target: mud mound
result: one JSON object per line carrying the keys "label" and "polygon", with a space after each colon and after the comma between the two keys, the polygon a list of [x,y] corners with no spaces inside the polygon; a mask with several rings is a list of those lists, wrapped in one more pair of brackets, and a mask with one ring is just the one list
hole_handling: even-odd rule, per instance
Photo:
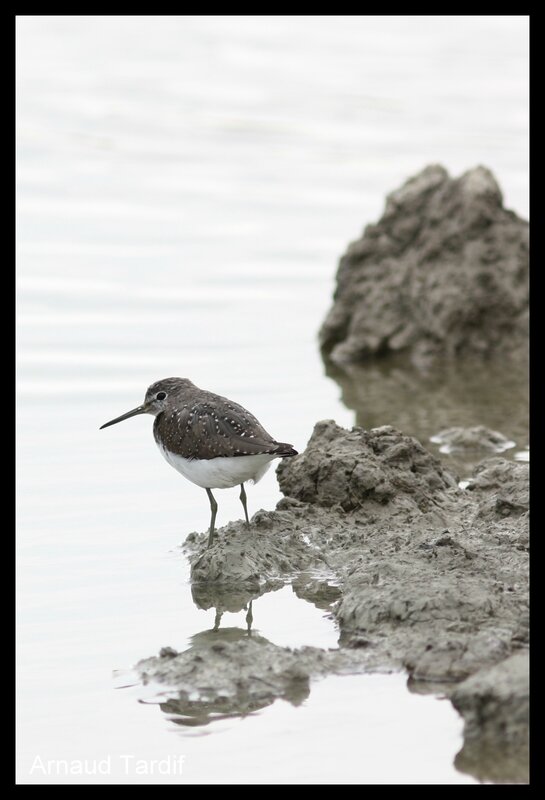
{"label": "mud mound", "polygon": [[[475,675],[477,683],[466,682],[455,702],[468,721],[466,741],[456,763],[459,768],[491,780],[525,779],[524,712],[520,717],[521,742],[502,734],[510,689],[495,688],[496,673],[511,657],[525,651],[529,636],[528,589],[528,464],[492,457],[478,464],[466,491],[459,488],[455,477],[417,441],[392,427],[345,430],[329,420],[317,423],[305,452],[277,466],[283,495],[275,511],[259,511],[249,527],[238,521],[219,530],[212,548],[206,549],[207,534],[191,534],[184,545],[191,562],[193,599],[200,608],[216,607],[214,628],[195,637],[191,648],[182,654],[165,647],[159,657],[140,662],[137,667],[144,681],[156,680],[174,687],[161,707],[181,725],[205,724],[218,717],[244,714],[270,704],[278,696],[296,704],[308,696],[311,677],[331,673],[405,668],[420,686],[439,686],[448,695],[458,691],[456,683]],[[258,614],[260,595],[290,582],[297,595],[328,611],[339,625],[339,651],[280,648],[250,631],[254,612]],[[246,610],[247,631],[220,627],[222,611]],[[490,670],[492,689],[480,689],[485,670]],[[526,703],[523,684],[512,696]],[[504,755],[494,761],[495,748]]]}
{"label": "mud mound", "polygon": [[332,421],[318,422],[305,451],[276,468],[284,496],[275,512],[257,512],[250,528],[236,522],[219,531],[213,547],[204,549],[206,536],[192,537],[186,544],[190,554],[193,589],[203,594],[203,603],[215,606],[220,615],[225,606],[220,587],[235,587],[240,607],[283,582],[291,582],[298,595],[329,609],[339,624],[341,646],[362,651],[362,662],[406,667],[414,679],[432,681],[458,681],[507,657],[528,640],[528,465],[496,457],[487,459],[476,467],[470,489],[460,490],[455,479],[418,441],[391,427],[345,430]]}
{"label": "mud mound", "polygon": [[430,438],[431,443],[440,444],[439,451],[445,454],[484,451],[500,453],[515,446],[515,442],[508,439],[502,434],[480,425],[468,428],[454,427],[443,430]]}
{"label": "mud mound", "polygon": [[405,351],[418,365],[439,358],[447,359],[468,355],[521,355],[527,351],[528,323],[528,223],[503,207],[501,192],[492,173],[481,165],[452,180],[443,166],[431,165],[388,196],[384,214],[377,224],[367,226],[361,239],[351,244],[340,262],[333,305],[320,331],[320,342],[324,355],[336,364],[361,362],[373,357]]}
{"label": "mud mound", "polygon": [[145,684],[152,680],[169,685],[178,695],[170,700],[169,710],[178,714],[194,717],[204,714],[245,714],[270,704],[277,698],[282,698],[298,706],[310,693],[309,681],[312,676],[324,675],[334,671],[341,672],[352,669],[354,659],[349,654],[306,647],[294,650],[277,646],[262,637],[256,636],[233,641],[207,640],[179,654],[172,648],[163,648],[158,656],[139,661],[136,668]]}
{"label": "mud mound", "polygon": [[334,421],[326,420],[317,423],[305,451],[292,459],[280,463],[277,470],[281,490],[284,494],[306,502],[328,507],[340,506],[345,512],[370,504],[404,506],[427,512],[444,490],[457,488],[456,478],[445,470],[438,459],[433,456],[414,438],[406,436],[391,426],[385,426],[367,431],[361,428],[354,428],[349,431],[338,426]]}
{"label": "mud mound", "polygon": [[[191,534],[185,543],[191,565],[191,581],[204,591],[207,584],[216,590],[223,585],[248,590],[277,588],[279,577],[302,570],[321,562],[321,558],[297,532],[298,525],[291,515],[281,511],[273,512],[260,511],[255,514],[250,529],[243,523],[233,523],[218,531],[212,546],[205,550],[205,535]],[[269,535],[274,529],[274,535]]]}
{"label": "mud mound", "polygon": [[524,462],[513,462],[498,457],[487,459],[477,466],[474,472],[473,479],[468,488],[479,503],[478,512],[479,516],[493,520],[508,517],[516,517],[529,513],[529,464]]}

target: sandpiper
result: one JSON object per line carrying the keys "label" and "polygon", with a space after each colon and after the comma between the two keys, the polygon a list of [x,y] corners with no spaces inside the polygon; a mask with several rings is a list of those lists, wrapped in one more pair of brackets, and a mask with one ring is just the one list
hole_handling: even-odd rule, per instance
{"label": "sandpiper", "polygon": [[189,379],[173,377],[160,380],[149,387],[142,405],[102,425],[102,429],[136,415],[147,413],[155,416],[153,428],[154,437],[159,449],[169,464],[190,481],[206,490],[210,502],[211,512],[208,547],[213,543],[215,520],[218,506],[211,490],[241,485],[240,496],[248,526],[249,522],[244,482],[251,480],[254,484],[262,478],[274,458],[295,456],[298,452],[289,444],[276,442],[252,414],[240,405],[226,398],[197,387]]}

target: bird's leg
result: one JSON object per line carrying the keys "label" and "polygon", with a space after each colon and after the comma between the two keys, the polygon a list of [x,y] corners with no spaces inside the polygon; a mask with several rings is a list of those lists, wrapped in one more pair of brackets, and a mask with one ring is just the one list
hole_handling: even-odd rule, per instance
{"label": "bird's leg", "polygon": [[210,489],[207,488],[206,490],[210,502],[211,510],[211,520],[210,524],[209,537],[207,547],[211,546],[213,542],[215,521],[218,507],[215,499]]}
{"label": "bird's leg", "polygon": [[252,606],[252,601],[250,601],[249,604],[248,613],[247,611],[246,617],[247,629],[248,635],[251,635],[251,626],[253,621]]}
{"label": "bird's leg", "polygon": [[244,510],[246,521],[247,526],[249,527],[249,520],[247,508],[247,499],[246,494],[243,482],[239,485],[241,486],[240,499],[242,503]]}
{"label": "bird's leg", "polygon": [[216,607],[216,611],[214,624],[213,631],[216,632],[218,631],[220,626],[222,614],[222,610],[221,612],[218,607],[217,609]]}

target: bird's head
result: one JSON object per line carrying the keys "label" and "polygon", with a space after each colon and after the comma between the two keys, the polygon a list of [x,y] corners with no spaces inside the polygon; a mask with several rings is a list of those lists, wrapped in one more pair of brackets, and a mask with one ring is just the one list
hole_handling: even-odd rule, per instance
{"label": "bird's head", "polygon": [[151,414],[155,416],[164,411],[172,401],[180,397],[188,388],[195,387],[188,379],[178,378],[167,378],[158,381],[151,385],[147,390],[143,404],[132,410],[102,425],[100,429],[107,427],[137,415],[147,413]]}

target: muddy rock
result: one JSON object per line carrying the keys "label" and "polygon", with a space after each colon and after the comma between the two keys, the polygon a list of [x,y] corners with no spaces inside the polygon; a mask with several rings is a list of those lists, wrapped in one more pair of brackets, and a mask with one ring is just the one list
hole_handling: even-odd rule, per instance
{"label": "muddy rock", "polygon": [[464,746],[457,756],[455,763],[458,769],[475,775],[482,780],[528,782],[529,731],[529,666],[528,651],[524,650],[488,669],[482,669],[459,685],[450,695],[455,708],[463,715],[465,721]]}
{"label": "muddy rock", "polygon": [[429,441],[440,445],[439,451],[447,454],[461,452],[487,451],[497,453],[503,452],[515,446],[515,442],[508,439],[503,434],[480,425],[469,428],[457,427],[448,428],[431,437]]}
{"label": "muddy rock", "polygon": [[163,648],[158,656],[142,660],[135,666],[144,684],[152,680],[164,684],[173,692],[166,706],[169,712],[204,722],[209,721],[210,715],[244,715],[270,704],[279,697],[298,705],[310,694],[310,678],[334,672],[354,672],[354,659],[350,654],[307,647],[294,650],[277,646],[259,636],[241,638],[235,641],[225,641],[213,634],[188,650],[178,654],[173,648]]}
{"label": "muddy rock", "polygon": [[348,431],[341,428],[331,419],[317,423],[307,447],[303,453],[280,464],[277,470],[281,490],[285,495],[307,502],[329,507],[339,506],[345,512],[366,506],[370,508],[390,504],[389,514],[398,510],[429,511],[446,489],[456,489],[456,478],[445,470],[438,459],[431,455],[416,439],[406,436],[391,426],[385,426],[368,431],[358,427]]}
{"label": "muddy rock", "polygon": [[502,458],[489,458],[482,462],[475,468],[472,479],[467,488],[478,502],[477,515],[482,518],[496,521],[507,518],[515,518],[524,515],[525,519],[523,525],[511,525],[508,529],[520,535],[526,528],[526,522],[529,510],[529,464],[524,462],[513,462]]}
{"label": "muddy rock", "polygon": [[[415,637],[415,645],[413,650],[409,650],[402,662],[414,680],[427,682],[431,684],[448,681],[453,682],[464,680],[485,665],[491,666],[508,656],[511,651],[512,634],[497,630],[485,625],[483,631],[475,630],[474,619],[469,624],[461,622],[447,623],[444,630],[422,639]],[[477,613],[484,611],[489,614],[494,610],[485,603],[484,608],[477,609]],[[471,633],[459,633],[465,626]],[[468,602],[467,609],[471,615],[473,608]]]}
{"label": "muddy rock", "polygon": [[[331,611],[339,624],[341,648],[361,649],[365,662],[407,669],[414,678],[423,681],[458,681],[509,656],[528,636],[528,556],[527,465],[496,458],[487,459],[476,467],[471,490],[461,491],[456,480],[418,441],[391,427],[345,430],[329,420],[317,423],[305,452],[277,466],[280,486],[285,495],[274,512],[257,512],[250,529],[237,522],[220,531],[212,548],[203,551],[205,536],[187,543],[195,586],[214,584],[257,593],[290,581],[298,595]],[[512,514],[498,513],[498,496],[511,503]]]}
{"label": "muddy rock", "polygon": [[438,164],[426,168],[388,196],[384,214],[376,225],[368,225],[360,239],[352,243],[340,261],[333,305],[321,328],[320,341],[324,357],[336,364],[356,363],[394,353],[403,353],[418,365],[472,355],[484,356],[497,355],[519,357],[527,352],[528,326],[528,223],[503,207],[500,188],[490,170],[479,166],[454,179]]}
{"label": "muddy rock", "polygon": [[198,584],[204,591],[207,584],[216,590],[218,586],[235,587],[247,591],[276,589],[280,577],[324,563],[322,557],[300,534],[300,526],[292,516],[281,511],[277,512],[259,511],[252,519],[252,527],[248,528],[242,523],[231,523],[217,535],[211,547],[205,549],[206,536],[191,534],[185,544],[191,566],[191,584]]}
{"label": "muddy rock", "polygon": [[[279,504],[283,510],[294,495],[298,505],[291,511],[306,518],[308,543],[322,553],[342,595],[332,607],[340,628],[342,647],[365,648],[367,656],[406,668],[415,679],[429,681],[458,681],[507,657],[527,636],[527,515],[514,520],[503,515],[488,518],[484,511],[491,502],[496,509],[499,487],[514,504],[524,507],[528,465],[492,458],[477,466],[471,492],[458,490],[455,479],[419,442],[388,426],[367,431],[357,427],[348,432],[329,420],[317,424],[305,452],[278,467],[279,483],[287,498]],[[306,511],[300,504],[303,499],[308,503]]]}
{"label": "muddy rock", "polygon": [[[344,646],[360,647],[362,642],[407,669],[414,679],[428,681],[457,681],[467,677],[484,665],[494,664],[512,652],[516,636],[521,636],[521,624],[527,609],[527,581],[522,552],[510,557],[511,544],[497,545],[492,555],[486,537],[467,531],[461,518],[459,523],[450,525],[452,529],[437,536],[428,530],[398,536],[379,528],[374,535],[369,534],[363,559],[353,552],[351,565],[342,583],[343,595],[334,612],[341,628],[341,642]],[[502,552],[505,560],[500,567]]]}
{"label": "muddy rock", "polygon": [[[466,688],[454,700],[468,721],[468,737],[459,757],[459,767],[480,777],[478,760],[492,759],[483,776],[495,780],[524,779],[524,744],[507,745],[501,766],[493,761],[494,742],[502,742],[503,717],[494,710],[504,703],[504,694],[488,696],[479,687],[486,674],[495,683],[495,668],[506,669],[528,644],[528,464],[490,457],[476,465],[467,489],[459,488],[456,478],[420,442],[392,427],[343,429],[330,420],[317,423],[305,451],[276,468],[284,495],[274,511],[261,511],[253,516],[251,528],[237,521],[218,531],[213,547],[205,549],[207,534],[190,534],[184,546],[192,565],[192,586],[198,607],[217,607],[215,628],[203,635],[203,644],[179,654],[167,649],[160,658],[139,663],[141,675],[173,685],[176,692],[163,707],[185,724],[199,724],[219,715],[243,714],[281,697],[297,703],[309,694],[309,678],[331,672],[406,669],[414,685],[439,688],[447,694]],[[339,650],[279,648],[251,633],[252,603],[258,616],[260,595],[290,583],[298,596],[329,612],[339,625]],[[236,630],[236,641],[208,638],[229,634],[219,626],[222,610],[247,608],[247,631]]]}
{"label": "muddy rock", "polygon": [[230,712],[245,713],[269,703],[278,697],[283,697],[297,703],[309,695],[309,672],[301,666],[296,654],[286,648],[280,648],[265,640],[250,637],[234,642],[217,641],[211,644],[190,649],[180,653],[171,650],[165,655],[164,648],[157,658],[150,658],[139,662],[136,666],[144,682],[152,679],[175,689],[178,695],[177,700],[186,702],[189,710],[198,706],[225,713]]}

